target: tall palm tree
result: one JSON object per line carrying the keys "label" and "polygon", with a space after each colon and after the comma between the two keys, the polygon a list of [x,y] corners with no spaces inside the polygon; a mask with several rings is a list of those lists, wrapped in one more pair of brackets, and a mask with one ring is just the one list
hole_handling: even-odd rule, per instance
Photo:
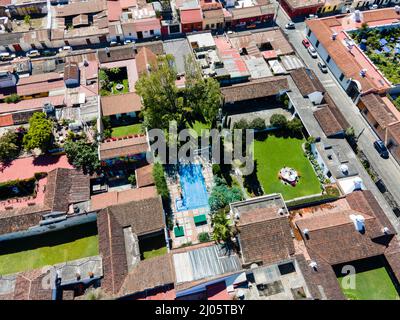
{"label": "tall palm tree", "polygon": [[212,238],[215,242],[219,243],[226,242],[231,242],[231,238],[234,237],[237,232],[236,228],[233,224],[232,226],[231,220],[227,217],[227,213],[225,209],[222,209],[213,214],[212,219],[212,223],[213,229]]}

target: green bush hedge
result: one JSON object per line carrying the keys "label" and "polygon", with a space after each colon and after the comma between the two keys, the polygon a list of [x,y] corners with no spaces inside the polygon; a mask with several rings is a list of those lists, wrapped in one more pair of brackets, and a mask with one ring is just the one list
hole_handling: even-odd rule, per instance
{"label": "green bush hedge", "polygon": [[320,195],[312,197],[297,200],[293,200],[286,202],[286,204],[289,209],[303,207],[315,204],[330,202],[337,200],[340,197],[329,194],[322,194],[324,195]]}
{"label": "green bush hedge", "polygon": [[161,196],[164,201],[168,201],[170,200],[170,196],[167,184],[164,173],[163,165],[159,163],[155,163],[153,169],[153,175],[156,187],[159,195],[161,195]]}
{"label": "green bush hedge", "polygon": [[199,243],[208,242],[210,241],[210,236],[208,232],[202,232],[198,234],[198,240],[201,242]]}

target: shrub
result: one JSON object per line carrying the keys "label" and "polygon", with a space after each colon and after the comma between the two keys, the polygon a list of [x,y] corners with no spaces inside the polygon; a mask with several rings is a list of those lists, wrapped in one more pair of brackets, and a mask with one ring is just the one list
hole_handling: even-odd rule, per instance
{"label": "shrub", "polygon": [[264,130],[266,127],[265,120],[259,117],[257,117],[251,121],[250,126],[252,129],[259,130]]}
{"label": "shrub", "polygon": [[282,128],[286,127],[288,121],[287,120],[285,116],[281,114],[273,114],[270,119],[270,122],[271,126],[278,128]]}
{"label": "shrub", "polygon": [[234,126],[232,127],[235,129],[245,129],[249,128],[249,125],[246,119],[240,119],[239,121],[235,122]]}
{"label": "shrub", "polygon": [[35,190],[35,186],[36,180],[35,178],[28,178],[30,179],[14,180],[9,181],[1,183],[0,184],[0,200],[3,200],[15,197],[19,197],[28,196],[34,194]]}
{"label": "shrub", "polygon": [[16,103],[20,101],[21,99],[21,97],[17,94],[14,93],[12,94],[11,95],[4,98],[5,103]]}
{"label": "shrub", "polygon": [[210,236],[208,232],[202,232],[198,234],[198,239],[201,243],[205,242],[209,242],[210,240]]}
{"label": "shrub", "polygon": [[220,178],[221,174],[221,168],[219,164],[213,164],[212,166],[212,170],[213,176],[219,176]]}
{"label": "shrub", "polygon": [[128,182],[133,186],[136,186],[136,176],[135,174],[131,174],[128,178]]}

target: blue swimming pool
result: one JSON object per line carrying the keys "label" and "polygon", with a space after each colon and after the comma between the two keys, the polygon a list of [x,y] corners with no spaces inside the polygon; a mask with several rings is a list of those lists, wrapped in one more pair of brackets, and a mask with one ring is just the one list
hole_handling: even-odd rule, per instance
{"label": "blue swimming pool", "polygon": [[189,210],[208,206],[208,194],[206,188],[204,177],[203,177],[201,165],[193,164],[186,165],[180,165],[179,168],[180,183],[182,192],[182,199],[177,199],[176,202],[177,210],[180,211]]}

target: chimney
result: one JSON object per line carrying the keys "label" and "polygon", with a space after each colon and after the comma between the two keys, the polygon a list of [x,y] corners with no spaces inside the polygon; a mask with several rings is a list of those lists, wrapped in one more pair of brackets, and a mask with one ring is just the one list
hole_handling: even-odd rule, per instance
{"label": "chimney", "polygon": [[390,230],[389,229],[388,227],[384,227],[382,230],[384,234],[388,234]]}
{"label": "chimney", "polygon": [[358,232],[363,233],[365,232],[365,218],[361,215],[352,215],[354,214],[350,215],[350,219],[353,221],[355,228]]}
{"label": "chimney", "polygon": [[311,261],[311,263],[309,265],[310,267],[316,271],[317,271],[317,266],[318,266],[316,262],[315,261]]}
{"label": "chimney", "polygon": [[359,23],[360,22],[362,21],[362,14],[360,10],[355,10],[354,13],[354,17],[355,21]]}
{"label": "chimney", "polygon": [[110,49],[107,47],[106,46],[105,50],[107,54],[107,57],[110,57]]}
{"label": "chimney", "polygon": [[399,5],[395,5],[394,9],[397,14],[400,14],[400,6]]}
{"label": "chimney", "polygon": [[336,32],[332,34],[332,40],[336,40],[336,38],[338,34]]}
{"label": "chimney", "polygon": [[306,239],[308,240],[310,238],[309,235],[309,228],[308,230],[307,228],[303,230],[303,233]]}

